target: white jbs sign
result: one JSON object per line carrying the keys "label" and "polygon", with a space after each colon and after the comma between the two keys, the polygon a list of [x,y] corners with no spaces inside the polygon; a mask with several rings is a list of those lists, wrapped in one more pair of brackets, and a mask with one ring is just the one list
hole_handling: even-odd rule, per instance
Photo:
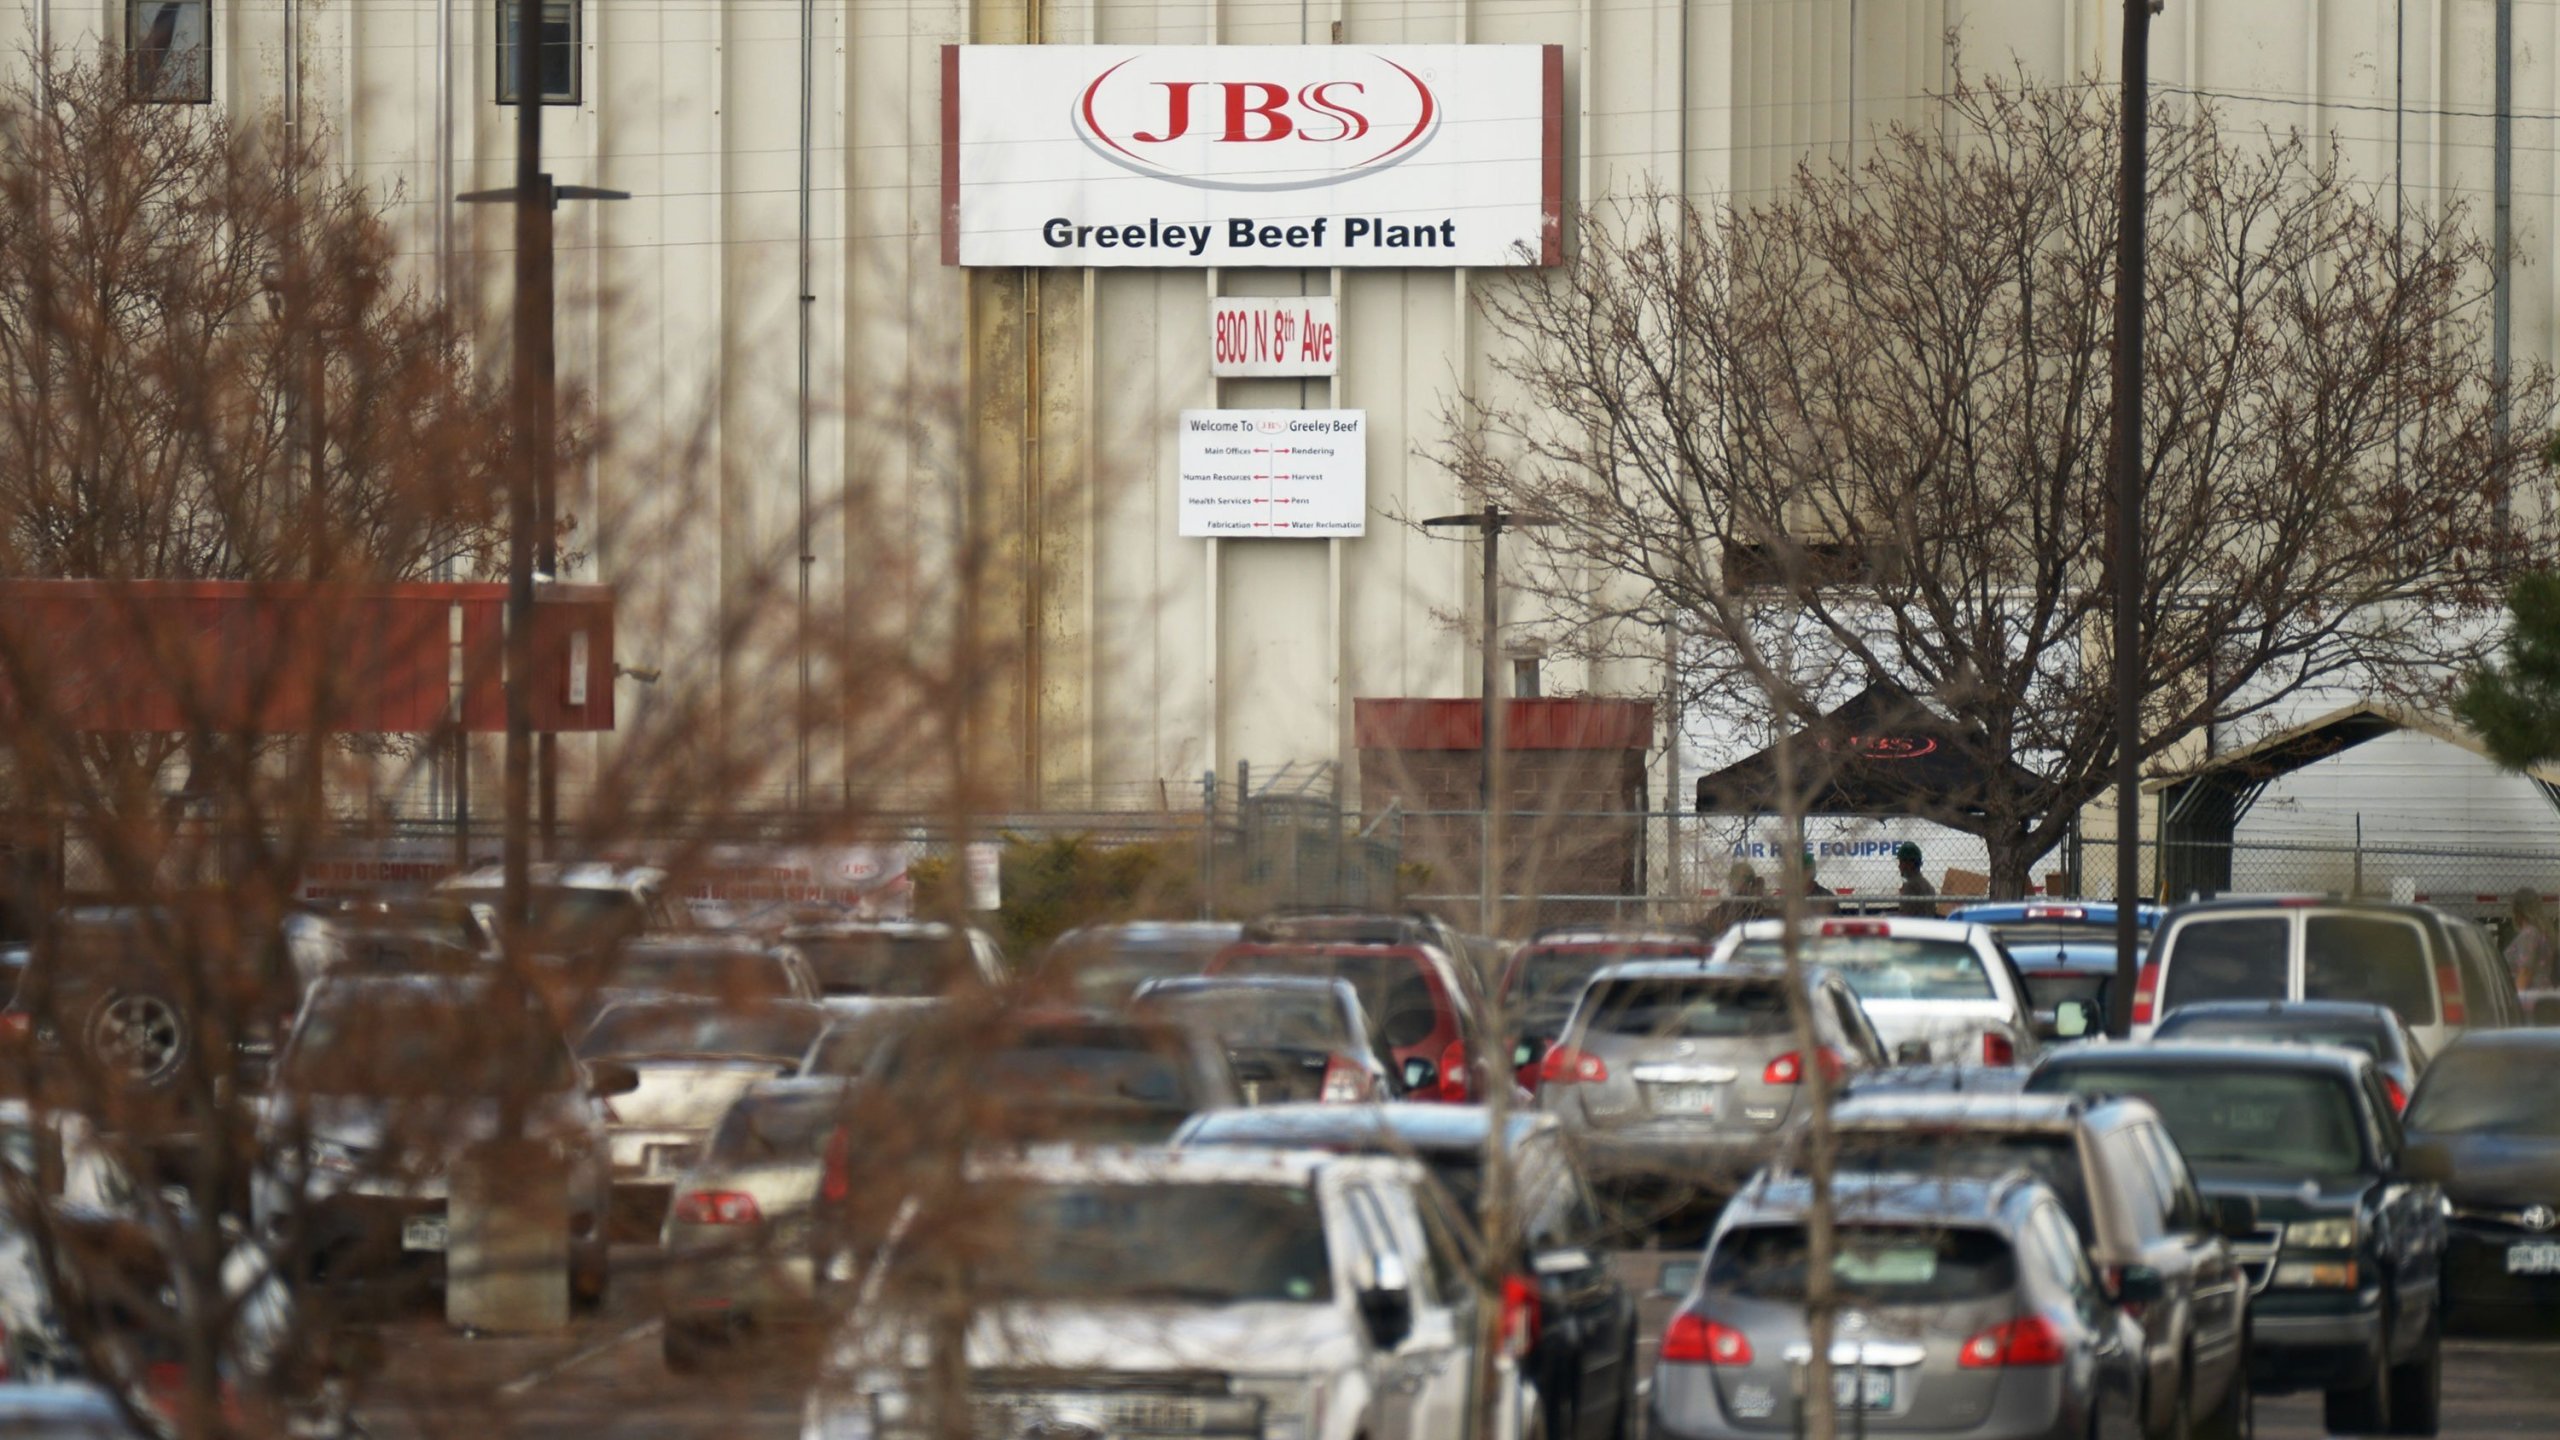
{"label": "white jbs sign", "polygon": [[1221,377],[1280,377],[1333,376],[1337,369],[1337,310],[1332,297],[1220,297],[1211,301],[1212,374]]}
{"label": "white jbs sign", "polygon": [[945,47],[943,114],[944,261],[969,266],[1335,267],[1548,265],[1560,260],[1562,53],[1558,46],[1290,46],[1108,47],[1005,45]]}

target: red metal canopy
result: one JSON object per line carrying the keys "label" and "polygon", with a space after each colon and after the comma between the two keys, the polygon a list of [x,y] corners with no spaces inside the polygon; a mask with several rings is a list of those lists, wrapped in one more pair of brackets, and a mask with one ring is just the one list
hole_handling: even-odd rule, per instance
{"label": "red metal canopy", "polygon": [[[198,581],[20,581],[0,581],[0,710],[87,732],[229,733],[252,732],[422,733],[458,720],[467,732],[504,731],[504,583],[307,584]],[[533,623],[533,728],[553,733],[613,729],[613,594],[608,586],[554,584],[538,587]]]}

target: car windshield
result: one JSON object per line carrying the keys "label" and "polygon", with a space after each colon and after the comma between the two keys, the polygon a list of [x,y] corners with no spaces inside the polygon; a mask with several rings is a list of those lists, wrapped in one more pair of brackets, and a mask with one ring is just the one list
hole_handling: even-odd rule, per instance
{"label": "car windshield", "polygon": [[[2014,1290],[2018,1279],[2012,1247],[1999,1235],[1973,1227],[1841,1225],[1832,1267],[1838,1298],[1863,1305],[1933,1305],[1991,1299]],[[1799,1225],[1752,1225],[1733,1228],[1717,1241],[1707,1263],[1706,1289],[1752,1299],[1788,1302],[1804,1300],[1808,1266],[1806,1231]]]}
{"label": "car windshield", "polygon": [[712,1004],[669,1006],[614,1006],[601,1014],[577,1046],[581,1059],[698,1057],[795,1063],[809,1048],[824,1026],[824,1015],[797,1007],[737,1013]]}
{"label": "car windshield", "polygon": [[802,1074],[823,1076],[853,1076],[861,1073],[886,1040],[921,1022],[926,1007],[905,1008],[836,1021],[827,1027],[805,1054]]}
{"label": "car windshield", "polygon": [[924,998],[943,994],[952,983],[974,972],[967,937],[921,933],[860,933],[824,935],[795,934],[786,941],[806,957],[821,994],[832,997]]}
{"label": "car windshield", "polygon": [[2456,1046],[2434,1059],[2404,1117],[2408,1130],[2438,1134],[2503,1134],[2541,1138],[2560,1137],[2560,1107],[2553,1104],[2553,1096],[2560,1093],[2560,1048],[2467,1048]]}
{"label": "car windshield", "polygon": [[1585,998],[1586,1034],[1655,1039],[1717,1039],[1766,1037],[1785,1033],[1790,1024],[1782,988],[1766,982],[1737,983],[1701,977],[1612,980],[1596,985]]}
{"label": "car windshield", "polygon": [[2185,1004],[2229,999],[2281,999],[2287,996],[2289,963],[2289,921],[2281,916],[2195,918],[2180,925],[2169,937],[2165,958],[2168,971],[2160,1004],[2164,1012]]}
{"label": "car windshield", "polygon": [[1216,968],[1219,975],[1338,978],[1351,982],[1365,1010],[1390,1045],[1400,1047],[1423,1043],[1438,1029],[1439,1009],[1418,957],[1408,952],[1384,949],[1341,953],[1318,950],[1255,951],[1226,957]]}
{"label": "car windshield", "polygon": [[2194,1167],[2249,1167],[2313,1176],[2352,1174],[2365,1168],[2366,1158],[2346,1078],[2328,1071],[2310,1072],[2258,1065],[2229,1067],[2199,1063],[2175,1065],[2070,1064],[2052,1066],[2031,1078],[2030,1090],[2139,1098],[2156,1108],[2182,1152]]}
{"label": "car windshield", "polygon": [[[619,889],[537,886],[531,891],[533,945],[538,949],[550,951],[582,951],[621,941],[648,928],[650,916],[646,902],[636,894]],[[500,890],[493,888],[452,888],[441,892],[445,898],[462,903],[497,907],[502,901]]]}
{"label": "car windshield", "polygon": [[2091,1218],[2087,1188],[2075,1140],[2066,1134],[1922,1129],[1907,1126],[1867,1129],[1851,1125],[1838,1131],[1836,1168],[1839,1172],[1904,1175],[1933,1179],[1996,1179],[2022,1169],[2049,1183],[2084,1236],[2091,1232]]}
{"label": "car windshield", "polygon": [[2437,1015],[2424,935],[2416,922],[2389,915],[2315,914],[2305,924],[2303,998],[2366,1002],[2387,1005],[2411,1025],[2434,1024]]}
{"label": "car windshield", "polygon": [[577,1074],[564,1044],[530,1015],[513,1024],[496,1023],[505,1012],[490,1006],[483,997],[462,998],[402,991],[378,996],[323,990],[314,998],[290,1042],[283,1069],[285,1086],[304,1093],[378,1096],[489,1095],[515,1089],[553,1093],[571,1088]]}
{"label": "car windshield", "polygon": [[1314,990],[1237,987],[1170,992],[1148,997],[1144,1013],[1208,1034],[1227,1047],[1319,1051],[1347,1050],[1355,1046],[1340,1004],[1333,994]]}
{"label": "car windshield", "polygon": [[1319,1302],[1331,1298],[1332,1286],[1325,1230],[1314,1194],[1305,1187],[1281,1184],[1080,1184],[1038,1184],[1017,1192],[1011,1229],[1020,1263],[999,1269],[994,1282],[1021,1297],[1221,1303],[1245,1301]]}
{"label": "car windshield", "polygon": [[724,998],[780,997],[790,994],[787,976],[778,962],[760,951],[722,948],[676,948],[634,947],[616,956],[599,983],[603,988],[662,992]]}
{"label": "car windshield", "polygon": [[1645,945],[1579,945],[1569,948],[1530,949],[1521,958],[1511,1002],[1520,1011],[1568,1008],[1595,972],[1606,966],[1623,963],[1631,959],[1685,955],[1704,960],[1704,950],[1682,951],[1667,944],[1660,943]]}
{"label": "car windshield", "polygon": [[745,1165],[815,1161],[842,1108],[842,1094],[832,1086],[784,1093],[749,1094],[733,1104],[720,1121],[710,1141],[709,1154],[714,1163]]}
{"label": "car windshield", "polygon": [[2192,1012],[2172,1012],[2154,1033],[2160,1039],[2225,1040],[2346,1047],[2380,1060],[2388,1055],[2383,1036],[2373,1025],[2299,1022],[2271,1016],[2221,1015],[2197,1015]]}
{"label": "car windshield", "polygon": [[[1804,937],[1799,947],[1803,963],[1828,968],[1839,974],[1863,1001],[1983,1001],[1997,998],[1979,953],[1966,941],[1906,938],[1883,935],[1823,935]],[[1784,964],[1783,941],[1772,938],[1745,942],[1731,959],[1742,963]]]}

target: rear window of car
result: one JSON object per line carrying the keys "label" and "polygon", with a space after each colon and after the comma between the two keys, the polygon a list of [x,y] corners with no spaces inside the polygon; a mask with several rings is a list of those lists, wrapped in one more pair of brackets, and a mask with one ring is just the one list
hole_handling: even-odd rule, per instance
{"label": "rear window of car", "polygon": [[2438,1017],[2424,934],[2415,922],[2389,916],[2316,913],[2305,921],[2303,998],[2378,1003],[2390,1007],[2411,1025],[2433,1024]]}
{"label": "rear window of car", "polygon": [[761,1164],[816,1159],[843,1106],[840,1092],[829,1090],[745,1096],[732,1106],[716,1127],[708,1149],[712,1160],[732,1164]]}
{"label": "rear window of car", "polygon": [[2289,975],[2289,919],[2279,916],[2188,919],[2171,933],[2164,956],[2165,990],[2159,1001],[2164,1012],[2183,1004],[2232,999],[2287,999]]}
{"label": "rear window of car", "polygon": [[[1802,961],[1838,972],[1862,1001],[1925,1000],[1983,1001],[1997,998],[1980,956],[1969,942],[1880,936],[1808,936],[1799,945]],[[1737,962],[1775,964],[1784,963],[1783,941],[1775,938],[1744,942],[1732,958]]]}
{"label": "rear window of car", "polygon": [[2037,972],[2030,970],[2023,976],[2031,1006],[2039,1011],[2052,1012],[2065,1002],[2080,1001],[2095,1005],[2113,977],[2093,971],[2059,971]]}
{"label": "rear window of car", "polygon": [[1356,1046],[1337,994],[1298,988],[1278,989],[1237,986],[1154,994],[1145,998],[1137,1013],[1186,1026],[1233,1049],[1259,1048],[1310,1051],[1334,1051]]}
{"label": "rear window of car", "polygon": [[2049,1183],[2071,1218],[2084,1237],[2091,1232],[2091,1217],[2087,1187],[2076,1139],[2067,1134],[1943,1130],[1928,1133],[1900,1123],[1889,1128],[1864,1129],[1852,1124],[1839,1130],[1836,1168],[1841,1172],[1905,1175],[1935,1179],[1996,1179],[2022,1169]]}
{"label": "rear window of car", "polygon": [[2186,1016],[2171,1014],[2154,1034],[2159,1038],[2227,1040],[2345,1047],[2378,1059],[2387,1058],[2384,1037],[2372,1026],[2290,1023],[2263,1017],[2214,1015]]}
{"label": "rear window of car", "polygon": [[[1992,1299],[2016,1289],[2017,1271],[2013,1250],[2002,1236],[1978,1228],[1846,1225],[1838,1228],[1832,1268],[1839,1299],[1869,1305],[1932,1305]],[[1798,1225],[1751,1225],[1729,1230],[1717,1243],[1707,1263],[1706,1288],[1751,1299],[1786,1302],[1803,1300],[1808,1269],[1806,1231]]]}
{"label": "rear window of car", "polygon": [[917,1032],[902,1037],[883,1065],[889,1078],[904,1079],[922,1074],[944,1079],[953,1068],[971,1089],[1000,1091],[1043,1101],[1124,1103],[1162,1109],[1195,1108],[1201,1098],[1189,1054],[1176,1034],[1146,1026],[1077,1025],[1038,1029],[1010,1037],[999,1047],[966,1056],[946,1053]]}
{"label": "rear window of car", "polygon": [[1226,956],[1213,967],[1218,975],[1338,978],[1351,982],[1367,1014],[1390,1046],[1403,1047],[1427,1041],[1439,1028],[1440,1010],[1417,955],[1399,951],[1335,953],[1321,950],[1256,950]]}
{"label": "rear window of car", "polygon": [[1783,991],[1777,985],[1720,983],[1708,979],[1647,978],[1606,981],[1594,986],[1584,999],[1585,1035],[1649,1039],[1717,1039],[1766,1037],[1785,1033],[1790,1025]]}
{"label": "rear window of car", "polygon": [[953,983],[975,971],[967,937],[878,933],[849,935],[793,936],[788,942],[806,958],[821,994],[832,997],[922,998],[940,995]]}
{"label": "rear window of car", "polygon": [[2432,1062],[2405,1116],[2408,1130],[2433,1134],[2497,1134],[2543,1138],[2560,1136],[2560,1107],[2552,1103],[2553,1094],[2560,1093],[2560,1052],[2544,1047],[2522,1048],[2454,1046]]}
{"label": "rear window of car", "polygon": [[660,950],[632,949],[615,958],[601,982],[605,988],[661,991],[724,998],[782,997],[791,993],[787,971],[773,957],[756,951],[688,948]]}
{"label": "rear window of car", "polygon": [[737,1013],[712,1004],[667,1005],[623,1005],[604,1010],[576,1047],[581,1059],[675,1057],[799,1061],[825,1025],[824,1016],[804,1008]]}

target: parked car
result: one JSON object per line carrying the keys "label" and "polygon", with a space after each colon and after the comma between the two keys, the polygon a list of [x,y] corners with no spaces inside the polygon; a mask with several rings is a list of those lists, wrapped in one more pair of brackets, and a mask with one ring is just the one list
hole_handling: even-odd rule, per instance
{"label": "parked car", "polygon": [[[1260,1435],[1326,1440],[1420,1440],[1463,1433],[1474,1357],[1475,1301],[1449,1231],[1429,1216],[1423,1168],[1402,1158],[1203,1150],[1048,1152],[979,1167],[978,1177],[1004,1197],[1016,1246],[978,1274],[989,1295],[967,1344],[973,1404],[1022,1435]],[[805,1407],[804,1434],[826,1436],[898,1432],[915,1412],[900,1251],[893,1241],[853,1281],[863,1299],[835,1337]],[[1496,1440],[1519,1437],[1535,1394],[1506,1360]],[[1502,1333],[1525,1337],[1525,1299]]]}
{"label": "parked car", "polygon": [[2435,1434],[2440,1411],[2441,1280],[2446,1231],[2438,1185],[2411,1169],[2397,1116],[2369,1057],[2334,1047],[2169,1043],[2069,1047],[2046,1058],[2029,1080],[2030,1093],[2139,1096],[2156,1108],[2208,1199],[2245,1196],[2259,1208],[2260,1231],[2237,1250],[2255,1291],[2250,1303],[2252,1382],[2261,1392],[2321,1389],[2327,1428],[2337,1434]]}
{"label": "parked car", "polygon": [[307,929],[290,935],[280,915],[274,925],[245,925],[236,905],[224,897],[192,893],[150,905],[78,906],[52,914],[33,944],[9,1003],[9,1028],[65,1057],[98,1083],[139,1095],[175,1090],[191,1068],[208,1080],[235,1081],[244,1055],[269,1056],[307,984],[325,971],[328,955]]}
{"label": "parked car", "polygon": [[701,1159],[702,1146],[719,1119],[751,1085],[791,1073],[828,1023],[824,1008],[803,1001],[773,1001],[744,1008],[702,999],[680,998],[621,1002],[606,1009],[577,1043],[577,1056],[590,1066],[610,1063],[633,1074],[635,1085],[613,1101],[607,1127],[617,1214],[656,1234],[674,1185]]}
{"label": "parked car", "polygon": [[[2065,1002],[2080,1002],[2083,1017],[2094,1016],[2101,1022],[2083,1033],[2102,1030],[2117,973],[2117,907],[2111,902],[2029,900],[1969,904],[1950,911],[1945,919],[1983,925],[2010,956],[2023,977],[2039,1035],[2047,1039],[2076,1037],[2060,1034],[2057,1027]],[[2166,908],[2148,904],[2137,906],[2136,923],[2145,948]]]}
{"label": "parked car", "polygon": [[[1637,1302],[1611,1264],[1606,1226],[1553,1117],[1516,1112],[1507,1118],[1505,1151],[1513,1186],[1509,1233],[1502,1250],[1506,1267],[1537,1286],[1539,1324],[1522,1368],[1538,1388],[1550,1440],[1613,1440],[1628,1435],[1637,1411]],[[1174,1136],[1175,1147],[1225,1146],[1409,1156],[1424,1164],[1470,1236],[1481,1234],[1481,1191],[1491,1117],[1478,1106],[1327,1106],[1298,1104],[1213,1112],[1196,1117]]]}
{"label": "parked car", "polygon": [[1264,976],[1339,979],[1352,983],[1367,1014],[1376,1019],[1400,1086],[1409,1099],[1461,1104],[1478,1098],[1482,1086],[1509,1071],[1488,1053],[1475,974],[1449,942],[1445,927],[1395,916],[1372,918],[1322,916],[1259,923],[1211,959],[1205,973],[1218,976]]}
{"label": "parked car", "polygon": [[1213,1038],[1223,1047],[1248,1106],[1307,1100],[1341,1104],[1371,1103],[1394,1098],[1398,1091],[1381,1055],[1383,1045],[1351,984],[1338,979],[1192,977],[1144,982],[1129,1002],[1132,1014],[1192,1027]]}
{"label": "parked car", "polygon": [[647,935],[583,957],[544,962],[540,969],[546,991],[569,1033],[580,1036],[599,1014],[616,1003],[678,997],[712,1000],[735,1008],[817,1000],[817,986],[805,960],[788,946],[767,946],[749,936],[700,931],[689,935]]}
{"label": "parked car", "polygon": [[513,1004],[478,978],[338,976],[316,984],[279,1058],[274,1087],[257,1102],[259,1170],[251,1187],[256,1233],[276,1248],[292,1278],[359,1293],[441,1292],[448,1241],[448,1202],[454,1166],[516,1116],[524,1137],[557,1158],[567,1202],[572,1294],[581,1305],[601,1304],[609,1275],[606,1226],[612,1175],[606,1133],[607,1099],[635,1089],[638,1078],[626,1067],[578,1064],[547,1012],[529,999]]}
{"label": "parked car", "polygon": [[[1855,994],[1895,1061],[1912,1063],[2009,1065],[2032,1063],[2039,1048],[2025,983],[1986,927],[1946,919],[1862,916],[1806,921],[1797,937],[1801,961],[1835,973]],[[1784,921],[1752,921],[1726,931],[1713,955],[1716,964],[1779,964],[1784,960]]]}
{"label": "parked car", "polygon": [[2108,1297],[2119,1302],[2136,1293],[2153,1297],[2131,1310],[2142,1328],[2144,1433],[2184,1438],[2195,1421],[2214,1440],[2240,1440],[2249,1433],[2251,1412],[2246,1360],[2248,1288],[2232,1251],[2232,1238],[2255,1238],[2256,1205],[2244,1196],[2207,1204],[2155,1110],[2141,1100],[2070,1095],[1914,1095],[1851,1099],[1834,1110],[1837,1174],[1905,1175],[1931,1182],[1945,1178],[1989,1180],[2023,1169],[2048,1185],[2072,1222]]}
{"label": "parked car", "polygon": [[0,1384],[0,1432],[20,1440],[145,1440],[152,1433],[137,1425],[109,1391],[90,1384]]}
{"label": "parked car", "polygon": [[1694,933],[1671,931],[1618,931],[1585,926],[1544,930],[1514,952],[1505,967],[1496,993],[1516,1046],[1523,1082],[1533,1088],[1537,1062],[1563,1032],[1564,1025],[1592,976],[1607,966],[1644,959],[1705,959],[1713,949],[1710,938]]}
{"label": "parked car", "polygon": [[2425,1049],[2398,1014],[2388,1006],[2366,1001],[2200,1001],[2171,1010],[2152,1030],[2158,1040],[2233,1040],[2245,1042],[2333,1045],[2362,1052],[2374,1060],[2395,1111],[2404,1111],[2428,1062]]}
{"label": "parked car", "polygon": [[835,921],[791,926],[781,931],[779,944],[805,959],[818,998],[824,1001],[934,997],[961,983],[1002,986],[1007,976],[1003,951],[992,935],[973,927],[957,928],[938,922],[894,921]]}
{"label": "parked car", "polygon": [[[631,867],[595,862],[562,864],[540,863],[528,868],[529,946],[538,953],[569,956],[598,952],[645,933],[679,932],[694,928],[686,912],[669,897],[666,873],[650,866]],[[488,934],[504,934],[499,913],[504,893],[504,872],[501,866],[487,865],[449,877],[437,885],[435,896],[468,907]]]}
{"label": "parked car", "polygon": [[1007,1011],[986,1018],[953,1010],[896,1034],[877,1047],[864,1072],[864,1101],[922,1113],[947,1112],[957,1095],[974,1097],[995,1127],[977,1139],[989,1145],[1017,1145],[1055,1140],[1134,1144],[1160,1144],[1194,1113],[1239,1104],[1240,1098],[1226,1056],[1213,1040],[1182,1026],[1106,1013],[1067,1011]]}
{"label": "parked car", "polygon": [[850,1078],[862,1074],[874,1053],[892,1036],[929,1021],[942,1002],[930,999],[880,999],[857,1001],[840,999],[827,1003],[828,1024],[802,1056],[793,1074],[803,1078],[827,1077]]}
{"label": "parked car", "polygon": [[2428,1053],[2437,1053],[2467,1028],[2508,1028],[2525,1022],[2512,979],[2476,925],[2431,907],[2319,897],[2228,898],[2180,906],[2167,917],[2142,971],[2132,1005],[2133,1035],[2146,1039],[2162,1017],[2184,1004],[2229,1000],[2342,1000],[2384,1004],[2399,1014]]}
{"label": "parked car", "polygon": [[[1830,1358],[1842,1432],[2080,1440],[2131,1432],[2141,1394],[2139,1326],[2101,1289],[2061,1203],[2048,1187],[2024,1173],[1922,1186],[1844,1182],[1838,1190],[1833,1280],[1840,1303]],[[1729,1440],[1789,1433],[1802,1425],[1796,1386],[1810,1347],[1805,1295],[1811,1189],[1804,1180],[1771,1177],[1741,1192],[1718,1224],[1694,1290],[1664,1332],[1654,1377],[1647,1434],[1662,1440]]]}
{"label": "parked car", "polygon": [[2466,1320],[2527,1320],[2547,1324],[2560,1312],[2560,1103],[2560,1034],[2544,1028],[2467,1035],[2434,1060],[2404,1117],[2413,1168],[2442,1176],[2448,1233],[2444,1277],[2449,1311]]}
{"label": "parked car", "polygon": [[1045,997],[1084,1007],[1108,1007],[1122,1004],[1139,985],[1149,980],[1200,975],[1217,952],[1243,937],[1244,925],[1229,921],[1156,921],[1150,920],[1089,925],[1070,930],[1051,943],[1035,967],[1034,981]]}
{"label": "parked car", "polygon": [[677,1183],[664,1226],[662,1356],[671,1371],[695,1372],[730,1345],[808,1326],[820,1318],[815,1296],[811,1212],[821,1181],[822,1152],[844,1109],[844,1081],[832,1078],[759,1081],[740,1094],[715,1126],[699,1160]]}
{"label": "parked car", "polygon": [[[1885,1064],[1880,1041],[1854,995],[1838,977],[1817,969],[1792,982],[1782,967],[1750,964],[1706,968],[1696,962],[1656,960],[1610,966],[1592,977],[1557,1043],[1541,1060],[1540,1109],[1556,1116],[1594,1174],[1611,1182],[1669,1176],[1707,1190],[1730,1191],[1812,1113],[1801,1097],[1807,1067],[1818,1066],[1835,1080]],[[1790,1016],[1787,991],[1798,982],[1819,1041],[1810,1054],[1799,1046]]]}

